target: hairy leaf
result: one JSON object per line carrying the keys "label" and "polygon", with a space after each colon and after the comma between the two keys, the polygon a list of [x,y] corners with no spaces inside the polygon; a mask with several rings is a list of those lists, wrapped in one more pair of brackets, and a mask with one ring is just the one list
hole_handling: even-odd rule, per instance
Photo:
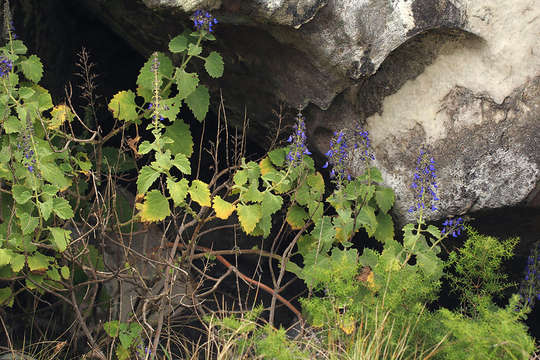
{"label": "hairy leaf", "polygon": [[211,205],[210,195],[210,191],[207,184],[199,180],[193,180],[191,185],[189,189],[189,194],[190,192],[191,199],[198,203],[201,207],[203,206],[210,207]]}
{"label": "hairy leaf", "polygon": [[239,220],[243,230],[248,234],[252,232],[262,216],[261,206],[258,204],[249,205],[237,204],[237,212]]}
{"label": "hairy leaf", "polygon": [[193,113],[196,119],[200,122],[202,122],[206,116],[207,112],[208,112],[210,96],[207,87],[203,85],[199,85],[185,100],[187,105]]}
{"label": "hairy leaf", "polygon": [[129,121],[134,121],[138,119],[138,115],[136,110],[137,106],[135,102],[135,94],[130,90],[118,92],[111,100],[108,107],[113,113],[114,117],[120,120]]}
{"label": "hairy leaf", "polygon": [[21,62],[22,71],[25,77],[30,80],[36,83],[42,78],[43,72],[43,67],[39,58],[35,55],[31,55],[25,60]]}
{"label": "hairy leaf", "polygon": [[146,194],[144,202],[141,204],[137,202],[136,207],[140,211],[138,215],[139,215],[142,222],[155,222],[164,220],[168,216],[170,215],[170,210],[168,201],[159,190],[152,190]]}
{"label": "hairy leaf", "polygon": [[219,196],[215,196],[213,199],[213,209],[215,210],[216,214],[217,217],[224,220],[228,218],[234,211],[237,207],[235,205],[224,200]]}
{"label": "hairy leaf", "polygon": [[218,78],[222,76],[224,71],[224,65],[223,60],[220,54],[214,51],[212,51],[205,60],[205,64],[204,65],[206,70],[210,76],[214,78]]}

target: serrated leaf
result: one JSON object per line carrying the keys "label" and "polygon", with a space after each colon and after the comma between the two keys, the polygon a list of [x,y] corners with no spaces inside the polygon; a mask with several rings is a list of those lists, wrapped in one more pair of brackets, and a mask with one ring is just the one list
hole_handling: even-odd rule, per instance
{"label": "serrated leaf", "polygon": [[200,55],[202,51],[202,47],[196,44],[190,43],[188,47],[188,55],[195,56],[196,56]]}
{"label": "serrated leaf", "polygon": [[321,173],[319,172],[314,173],[316,174],[312,174],[308,175],[306,181],[310,188],[310,192],[314,195],[319,196],[323,195],[325,191],[325,185],[324,180]]}
{"label": "serrated leaf", "polygon": [[129,121],[134,121],[138,119],[138,115],[136,110],[137,106],[135,102],[135,94],[130,90],[118,92],[110,101],[108,107],[113,113],[114,117],[120,120]]}
{"label": "serrated leaf", "polygon": [[287,210],[286,220],[293,230],[299,230],[305,225],[305,221],[308,217],[308,215],[306,211],[301,207],[297,205],[293,205]]}
{"label": "serrated leaf", "polygon": [[53,118],[47,121],[47,127],[52,130],[57,129],[66,121],[70,122],[73,120],[74,116],[69,107],[64,104],[55,106],[51,112],[52,117]]}
{"label": "serrated leaf", "polygon": [[113,337],[113,338],[118,336],[119,330],[119,321],[115,320],[113,321],[105,322],[103,326],[104,329],[108,336]]}
{"label": "serrated leaf", "polygon": [[22,269],[24,266],[26,260],[24,255],[22,254],[14,254],[11,259],[11,267],[13,272],[17,273],[22,270]]}
{"label": "serrated leaf", "polygon": [[169,203],[167,199],[160,191],[156,190],[152,190],[146,194],[143,204],[137,203],[136,208],[141,211],[138,214],[142,222],[155,222],[164,220],[170,213]]}
{"label": "serrated leaf", "polygon": [[241,195],[241,200],[245,202],[261,202],[262,200],[262,194],[258,189],[258,184],[256,183],[251,183],[248,188],[248,190]]}
{"label": "serrated leaf", "polygon": [[371,167],[370,170],[370,174],[372,181],[379,183],[383,183],[383,179],[380,171],[375,167]]}
{"label": "serrated leaf", "polygon": [[20,225],[23,236],[31,233],[35,230],[39,223],[39,218],[35,217],[32,216],[27,213],[23,212],[17,214],[20,220]]}
{"label": "serrated leaf", "polygon": [[261,205],[263,216],[269,216],[280,210],[283,204],[283,198],[280,196],[274,195],[267,191],[263,193]]}
{"label": "serrated leaf", "polygon": [[187,196],[189,185],[187,179],[182,179],[177,182],[168,177],[166,183],[167,181],[167,187],[173,201],[176,206],[179,206],[184,203],[185,197]]}
{"label": "serrated leaf", "polygon": [[260,170],[263,177],[270,173],[275,173],[276,171],[277,170],[273,167],[271,162],[269,158],[268,157],[264,157],[259,163]]}
{"label": "serrated leaf", "polygon": [[26,186],[20,185],[13,185],[12,188],[12,195],[15,200],[18,204],[23,204],[25,203],[32,198],[32,194],[31,189],[27,188]]}
{"label": "serrated leaf", "polygon": [[224,65],[223,60],[220,54],[214,51],[212,51],[205,60],[205,64],[204,65],[207,72],[210,76],[214,78],[218,78],[222,76],[224,71]]}
{"label": "serrated leaf", "polygon": [[57,186],[61,189],[66,189],[71,185],[71,181],[69,178],[65,177],[63,172],[55,163],[51,162],[39,162],[38,164],[40,172],[44,179],[48,181],[48,182]]}
{"label": "serrated leaf", "polygon": [[66,199],[62,198],[55,197],[54,199],[53,197],[53,212],[59,217],[64,220],[71,219],[74,215],[73,211],[69,203]]}
{"label": "serrated leaf", "polygon": [[181,120],[179,119],[172,124],[166,127],[164,135],[172,139],[173,142],[164,145],[164,149],[169,149],[174,154],[182,154],[188,157],[192,156],[193,150],[193,140],[189,126]]}
{"label": "serrated leaf", "polygon": [[207,87],[203,85],[199,85],[185,100],[185,101],[188,106],[193,113],[196,119],[200,122],[204,120],[208,111],[209,105],[210,96]]}
{"label": "serrated leaf", "polygon": [[71,240],[71,231],[56,227],[48,227],[48,230],[51,232],[52,236],[51,242],[55,245],[59,252],[61,252],[65,251]]}
{"label": "serrated leaf", "polygon": [[39,58],[35,55],[31,55],[31,56],[21,62],[22,71],[25,77],[30,80],[36,83],[41,79],[43,72],[43,67]]}
{"label": "serrated leaf", "polygon": [[374,235],[377,227],[377,219],[373,208],[369,206],[364,206],[360,211],[357,217],[358,223],[363,225],[363,226],[370,237]]}
{"label": "serrated leaf", "polygon": [[435,226],[431,225],[428,225],[427,229],[425,230],[437,239],[441,237],[441,233],[439,228]]}
{"label": "serrated leaf", "polygon": [[213,199],[213,208],[216,213],[216,217],[217,217],[224,220],[228,218],[233,213],[236,208],[236,206],[235,205],[224,200],[219,196],[215,196]]}
{"label": "serrated leaf", "polygon": [[53,106],[52,99],[50,93],[44,88],[39,85],[35,84],[33,84],[32,88],[35,92],[35,94],[28,100],[37,103],[38,109],[40,111],[45,111],[51,109]]}
{"label": "serrated leaf", "polygon": [[167,173],[169,170],[173,165],[172,163],[170,150],[168,150],[164,152],[156,152],[155,155],[156,160],[155,161],[151,163],[151,166],[158,170],[159,172],[163,173]]}
{"label": "serrated leaf", "polygon": [[31,97],[36,92],[32,89],[27,87],[20,87],[19,92],[19,97],[23,99],[27,99]]}
{"label": "serrated leaf", "polygon": [[170,51],[173,53],[178,53],[183,51],[187,49],[188,42],[184,35],[179,35],[175,37],[170,41],[168,46]]}
{"label": "serrated leaf", "polygon": [[27,259],[27,263],[29,267],[30,271],[45,271],[48,269],[49,263],[51,263],[53,259],[52,257],[46,256],[38,252],[37,252],[32,255],[33,256],[28,256]]}
{"label": "serrated leaf", "polygon": [[390,188],[377,186],[377,188],[375,192],[375,197],[377,204],[381,210],[382,212],[387,213],[392,207],[394,203],[394,191]]}
{"label": "serrated leaf", "polygon": [[4,249],[0,248],[0,267],[6,265],[10,264],[14,255],[13,251],[9,249]]}
{"label": "serrated leaf", "polygon": [[376,230],[374,236],[379,242],[384,243],[394,238],[394,225],[391,217],[388,213],[379,212],[376,217],[377,221],[377,225]]}
{"label": "serrated leaf", "polygon": [[27,48],[21,40],[13,40],[11,43],[14,54],[26,54],[27,50]]}
{"label": "serrated leaf", "polygon": [[8,134],[20,132],[23,128],[19,119],[18,119],[14,116],[10,116],[3,122],[3,127],[6,133]]}
{"label": "serrated leaf", "polygon": [[318,242],[317,247],[320,253],[325,253],[329,251],[334,240],[336,235],[336,231],[333,225],[330,217],[325,216],[316,221],[315,226],[311,232],[312,238]]}
{"label": "serrated leaf", "polygon": [[0,306],[3,306],[12,307],[14,299],[12,296],[12,291],[10,287],[6,287],[4,288],[0,288]]}
{"label": "serrated leaf", "polygon": [[248,174],[247,170],[239,170],[234,174],[233,179],[235,185],[242,186],[247,183],[248,178]]}
{"label": "serrated leaf", "polygon": [[60,270],[61,275],[65,280],[69,279],[70,275],[70,269],[66,266],[62,266]]}
{"label": "serrated leaf", "polygon": [[183,153],[180,153],[176,154],[174,159],[172,163],[177,168],[184,174],[189,175],[191,174],[191,164],[186,155],[182,154]]}
{"label": "serrated leaf", "polygon": [[[154,73],[152,69],[154,61],[154,56],[152,55],[145,63],[141,69],[136,83],[138,86],[137,90],[137,94],[143,97],[147,103],[152,100],[152,93],[154,86]],[[171,78],[173,73],[174,67],[170,58],[166,55],[158,51],[157,56],[159,64],[158,71],[158,80],[161,85],[161,80],[163,77],[167,78]]]}
{"label": "serrated leaf", "polygon": [[261,206],[258,204],[247,205],[239,204],[237,206],[237,212],[240,223],[242,228],[246,234],[250,234],[255,228],[262,216]]}
{"label": "serrated leaf", "polygon": [[267,154],[273,164],[280,167],[284,164],[287,153],[287,152],[286,148],[280,148],[271,151]]}
{"label": "serrated leaf", "polygon": [[175,75],[175,79],[179,93],[178,96],[180,99],[184,99],[194,92],[197,87],[199,83],[199,79],[197,73],[186,73],[183,69],[177,68]]}
{"label": "serrated leaf", "polygon": [[147,192],[147,191],[155,181],[158,177],[159,179],[160,173],[151,167],[149,166],[144,166],[140,171],[137,180],[137,194],[143,194]]}
{"label": "serrated leaf", "polygon": [[210,192],[207,184],[199,180],[193,180],[191,185],[189,189],[189,193],[191,197],[191,199],[198,203],[201,206],[211,207]]}

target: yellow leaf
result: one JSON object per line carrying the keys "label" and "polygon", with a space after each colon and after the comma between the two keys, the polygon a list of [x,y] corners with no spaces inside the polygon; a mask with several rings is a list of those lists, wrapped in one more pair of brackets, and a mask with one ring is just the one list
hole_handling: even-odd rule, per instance
{"label": "yellow leaf", "polygon": [[224,200],[219,196],[215,196],[213,200],[213,209],[215,210],[216,214],[217,217],[224,220],[228,218],[236,208],[236,206]]}
{"label": "yellow leaf", "polygon": [[169,204],[168,200],[157,190],[152,190],[145,195],[143,203],[135,203],[136,208],[140,211],[138,214],[142,222],[155,222],[163,220],[170,215],[170,211]]}
{"label": "yellow leaf", "polygon": [[270,172],[274,172],[276,171],[274,167],[273,167],[269,158],[267,157],[266,157],[260,161],[259,165],[261,173],[262,177]]}
{"label": "yellow leaf", "polygon": [[74,116],[71,111],[69,107],[64,104],[56,105],[51,112],[52,118],[48,124],[48,128],[52,130],[57,129],[66,121],[71,121]]}
{"label": "yellow leaf", "polygon": [[192,200],[196,202],[202,207],[204,206],[209,207],[211,206],[210,192],[207,184],[199,180],[193,180],[191,185],[189,189],[189,193]]}
{"label": "yellow leaf", "polygon": [[348,335],[352,334],[355,330],[356,326],[356,322],[354,318],[350,315],[342,315],[340,319],[340,325],[339,325],[342,331],[343,331]]}

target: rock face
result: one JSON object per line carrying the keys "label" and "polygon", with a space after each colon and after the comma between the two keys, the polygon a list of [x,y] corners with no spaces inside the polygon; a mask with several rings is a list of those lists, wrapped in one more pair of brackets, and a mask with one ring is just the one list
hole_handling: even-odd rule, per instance
{"label": "rock face", "polygon": [[[535,0],[514,0],[511,5],[503,0],[171,0],[110,0],[106,1],[84,0],[84,4],[141,53],[147,55],[156,49],[165,49],[169,38],[191,25],[188,16],[195,8],[209,9],[219,20],[217,49],[224,55],[226,63],[225,77],[212,87],[222,87],[229,118],[242,118],[245,106],[252,121],[253,137],[260,138],[269,131],[274,120],[271,110],[282,104],[291,109],[301,106],[306,116],[312,147],[322,153],[326,151],[331,134],[335,129],[352,128],[359,121],[370,131],[378,167],[382,170],[385,181],[397,192],[396,213],[401,221],[410,220],[406,211],[412,202],[411,175],[421,146],[427,147],[437,162],[441,203],[440,210],[433,218],[471,211],[521,204],[537,206],[540,175],[540,53],[537,47],[540,36],[540,11]],[[350,167],[354,174],[360,170],[361,164],[352,162]]]}

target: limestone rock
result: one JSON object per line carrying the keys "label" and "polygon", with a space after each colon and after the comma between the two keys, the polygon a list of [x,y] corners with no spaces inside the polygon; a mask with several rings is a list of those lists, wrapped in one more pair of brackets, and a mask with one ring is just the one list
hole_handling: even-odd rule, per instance
{"label": "limestone rock", "polygon": [[[503,0],[234,0],[145,0],[141,3],[129,0],[87,1],[85,4],[143,54],[147,55],[156,49],[165,49],[168,39],[190,26],[189,13],[199,7],[211,10],[219,21],[217,48],[225,55],[225,77],[212,85],[223,89],[229,118],[242,118],[245,106],[252,121],[252,136],[259,140],[268,132],[274,119],[271,110],[282,104],[291,109],[303,106],[313,150],[326,151],[333,130],[354,126],[359,120],[370,131],[377,160],[385,179],[397,192],[396,213],[401,221],[410,220],[406,211],[412,199],[410,184],[414,162],[422,145],[428,148],[439,165],[440,210],[433,218],[465,212],[528,203],[534,205],[540,179],[540,56],[537,48],[540,31],[540,10],[534,0],[514,0],[511,6]],[[360,164],[350,163],[352,173],[360,171]]]}

